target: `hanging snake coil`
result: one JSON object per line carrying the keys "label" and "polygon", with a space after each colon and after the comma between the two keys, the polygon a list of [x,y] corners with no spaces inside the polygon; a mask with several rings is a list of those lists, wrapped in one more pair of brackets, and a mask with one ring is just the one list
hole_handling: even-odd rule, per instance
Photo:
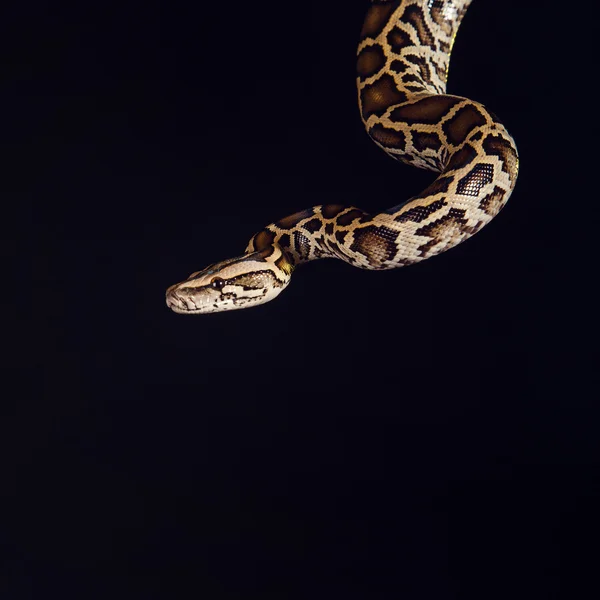
{"label": "hanging snake coil", "polygon": [[334,204],[316,206],[284,218],[268,226],[251,238],[244,255],[217,263],[191,275],[184,281],[168,288],[165,301],[174,312],[186,314],[209,313],[255,306],[276,298],[288,284],[296,265],[322,258],[337,258],[357,267],[374,270],[390,269],[413,264],[448,250],[472,236],[495,217],[506,203],[515,185],[518,172],[518,155],[514,141],[496,117],[480,104],[469,99],[445,93],[449,59],[456,33],[471,0],[372,0],[364,21],[358,48],[357,81],[361,117],[369,135],[389,156],[408,164],[438,172],[438,178],[419,195],[377,214],[369,214],[358,208]]}

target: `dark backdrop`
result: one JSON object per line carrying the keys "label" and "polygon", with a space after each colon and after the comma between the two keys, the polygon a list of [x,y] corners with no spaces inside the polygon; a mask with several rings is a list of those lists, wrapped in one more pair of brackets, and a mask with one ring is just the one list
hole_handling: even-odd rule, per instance
{"label": "dark backdrop", "polygon": [[10,42],[6,72],[5,140],[11,149],[9,204],[17,215],[4,240],[6,254],[19,259],[6,344],[19,386],[5,395],[3,494],[8,501],[4,528],[3,598],[49,598],[49,589],[62,596],[149,598],[585,598],[595,596],[584,582],[597,560],[590,549],[599,486],[593,394],[575,386],[581,362],[570,341],[579,308],[559,199],[572,187],[564,177],[552,177],[562,163],[551,118],[557,104],[550,74],[560,65],[545,53],[563,19],[521,1],[475,0],[456,41],[448,91],[480,100],[500,116],[517,141],[523,166],[516,190],[504,212],[476,238],[429,262],[392,272],[364,272],[334,260],[303,266],[279,300],[251,310],[197,317],[176,316],[164,306],[164,289],[211,262],[239,254],[253,233],[274,220],[317,203],[346,203],[377,211],[416,194],[431,181],[431,174],[392,162],[366,136],[357,112],[353,60],[366,2],[148,2],[126,1],[97,3],[21,3],[3,25]]}

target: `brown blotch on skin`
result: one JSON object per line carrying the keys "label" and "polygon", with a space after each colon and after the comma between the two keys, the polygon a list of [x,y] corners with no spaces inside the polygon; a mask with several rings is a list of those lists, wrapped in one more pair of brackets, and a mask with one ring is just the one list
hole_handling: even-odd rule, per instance
{"label": "brown blotch on skin", "polygon": [[413,83],[420,84],[418,85],[423,86],[423,82],[420,76],[420,75],[413,73],[405,73],[401,78],[403,82],[403,83],[408,84]]}
{"label": "brown blotch on skin", "polygon": [[494,173],[494,167],[490,164],[485,163],[483,164],[476,164],[467,175],[460,179],[457,185],[457,193],[463,195],[477,197],[485,186],[493,181]]}
{"label": "brown blotch on skin", "polygon": [[337,218],[337,225],[342,226],[347,226],[355,220],[367,214],[363,211],[355,208],[342,215]]}
{"label": "brown blotch on skin", "polygon": [[339,244],[343,244],[348,233],[347,231],[339,231],[339,230],[335,232],[335,235],[336,239],[341,243]]}
{"label": "brown blotch on skin", "polygon": [[272,246],[273,242],[275,238],[275,234],[269,230],[265,229],[254,236],[253,243],[255,251],[260,251]]}
{"label": "brown blotch on skin", "polygon": [[423,81],[430,84],[434,82],[431,81],[431,74],[429,66],[427,62],[423,57],[414,55],[408,55],[403,58],[417,67]]}
{"label": "brown blotch on skin", "polygon": [[404,122],[411,124],[415,123],[430,124],[437,124],[447,111],[458,103],[462,101],[461,98],[445,95],[432,95],[410,104],[406,104],[395,109],[391,112],[390,117],[393,121]]}
{"label": "brown blotch on skin", "polygon": [[428,46],[434,50],[437,50],[437,46],[435,37],[426,22],[424,13],[420,7],[414,5],[410,5],[405,9],[402,20],[412,25],[416,32],[422,46]]}
{"label": "brown blotch on skin", "polygon": [[380,124],[375,124],[368,132],[373,139],[385,147],[390,148],[405,150],[406,146],[406,137],[404,132],[392,129],[388,129]]}
{"label": "brown blotch on skin", "polygon": [[331,239],[327,240],[327,246],[331,252],[337,256],[345,256],[345,253],[343,252],[335,241]]}
{"label": "brown blotch on skin", "polygon": [[436,73],[441,81],[445,83],[447,79],[447,71],[446,66],[443,66],[439,64],[432,60],[431,62],[433,65],[436,72]]}
{"label": "brown blotch on skin", "polygon": [[338,204],[331,204],[322,206],[321,211],[322,216],[326,219],[330,219],[334,218],[341,212],[347,208],[347,206]]}
{"label": "brown blotch on skin", "polygon": [[444,199],[440,199],[425,206],[416,206],[402,213],[402,214],[395,218],[395,221],[402,223],[405,222],[412,222],[419,223],[427,218],[448,204]]}
{"label": "brown blotch on skin", "polygon": [[354,239],[351,245],[350,249],[361,254],[366,257],[370,265],[376,268],[384,268],[383,261],[388,261],[393,259],[397,252],[396,240],[398,233],[384,226],[375,226],[371,225],[354,231]]}
{"label": "brown blotch on skin", "polygon": [[395,26],[387,35],[387,40],[392,50],[395,54],[399,54],[402,49],[406,47],[414,46],[415,45],[407,32]]}
{"label": "brown blotch on skin", "polygon": [[450,187],[454,180],[454,178],[450,176],[439,176],[436,180],[425,189],[419,196],[422,197],[426,197],[431,196],[435,194],[448,192]]}
{"label": "brown blotch on skin", "polygon": [[360,53],[357,60],[357,74],[361,79],[365,79],[378,73],[386,64],[386,58],[383,50],[380,45],[376,44],[376,45],[365,47]]}
{"label": "brown blotch on skin", "polygon": [[428,149],[436,151],[440,149],[442,145],[442,142],[440,138],[436,133],[430,132],[412,131],[412,139],[413,145],[417,151],[422,152]]}
{"label": "brown blotch on skin", "polygon": [[449,53],[451,48],[451,44],[448,42],[443,40],[439,40],[439,48],[441,52],[445,53]]}
{"label": "brown blotch on skin", "polygon": [[401,74],[408,70],[411,67],[402,60],[398,59],[396,59],[391,62],[390,66],[390,70],[396,73]]}
{"label": "brown blotch on skin", "polygon": [[330,222],[326,224],[325,229],[325,233],[329,235],[332,235],[334,231],[334,227],[333,223]]}
{"label": "brown blotch on skin", "polygon": [[473,147],[469,144],[465,144],[462,148],[453,154],[450,159],[447,166],[447,171],[456,170],[460,169],[466,166],[472,162],[477,158],[477,153]]}
{"label": "brown blotch on skin", "polygon": [[479,206],[483,210],[489,215],[494,216],[499,212],[504,205],[504,200],[506,193],[503,189],[496,186],[492,192],[484,197],[481,201]]}
{"label": "brown blotch on skin", "polygon": [[389,20],[392,14],[397,7],[397,2],[391,2],[374,5],[372,5],[368,10],[365,17],[361,33],[361,39],[368,37],[376,37],[383,29]]}
{"label": "brown blotch on skin", "polygon": [[361,113],[364,120],[368,119],[371,114],[383,114],[389,107],[406,101],[407,97],[404,93],[398,90],[393,76],[386,74],[376,80],[373,84],[369,85],[362,89],[360,95]]}
{"label": "brown blotch on skin", "polygon": [[502,163],[502,170],[510,175],[513,180],[516,178],[518,170],[518,156],[512,144],[502,136],[494,134],[489,134],[482,144],[485,151],[489,154],[499,157]]}
{"label": "brown blotch on skin", "polygon": [[277,243],[286,251],[289,251],[291,248],[291,239],[289,234],[285,233],[284,233],[277,239]]}
{"label": "brown blotch on skin", "polygon": [[461,209],[451,209],[448,214],[432,223],[422,227],[415,232],[418,235],[430,237],[430,241],[418,247],[422,257],[427,257],[432,249],[439,244],[444,244],[434,253],[438,253],[457,244],[465,238],[465,234],[472,235],[479,227],[474,228],[466,225],[468,221],[465,217],[466,211]]}
{"label": "brown blotch on skin", "polygon": [[320,230],[322,226],[322,220],[318,218],[314,218],[307,222],[302,225],[303,228],[309,232],[313,233]]}
{"label": "brown blotch on skin", "polygon": [[443,125],[443,129],[449,142],[454,145],[459,145],[466,140],[470,133],[476,128],[486,124],[486,118],[474,105],[470,104],[459,109],[454,116]]}
{"label": "brown blotch on skin", "polygon": [[302,211],[298,212],[283,218],[276,223],[277,227],[284,229],[288,229],[293,227],[303,220],[310,217],[314,215],[314,210],[312,208]]}

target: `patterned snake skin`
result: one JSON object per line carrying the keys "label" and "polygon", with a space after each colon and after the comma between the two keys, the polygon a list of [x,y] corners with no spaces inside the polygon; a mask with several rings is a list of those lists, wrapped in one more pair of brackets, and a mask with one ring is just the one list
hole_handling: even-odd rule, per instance
{"label": "patterned snake skin", "polygon": [[289,283],[292,272],[297,265],[320,258],[339,258],[357,267],[374,270],[391,269],[416,263],[450,249],[473,235],[494,218],[506,203],[515,185],[518,171],[518,156],[514,141],[496,117],[480,104],[465,98],[445,94],[448,65],[453,42],[461,21],[472,0],[372,0],[365,19],[358,48],[357,81],[360,111],[366,130],[375,143],[392,157],[408,164],[440,173],[436,180],[419,195],[377,214],[369,214],[359,208],[336,205],[315,206],[270,224],[251,239],[244,255],[212,265],[166,290],[167,305],[176,312],[188,314],[208,313],[254,306],[275,298]]}

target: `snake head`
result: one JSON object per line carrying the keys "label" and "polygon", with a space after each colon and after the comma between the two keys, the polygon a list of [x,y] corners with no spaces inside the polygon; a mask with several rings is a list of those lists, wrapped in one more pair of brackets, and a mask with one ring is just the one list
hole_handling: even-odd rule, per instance
{"label": "snake head", "polygon": [[278,296],[289,283],[293,266],[278,246],[273,246],[268,249],[247,254],[211,265],[203,270],[193,273],[184,281],[168,288],[166,294],[166,303],[174,312],[182,314],[201,314],[241,309],[268,302]]}

